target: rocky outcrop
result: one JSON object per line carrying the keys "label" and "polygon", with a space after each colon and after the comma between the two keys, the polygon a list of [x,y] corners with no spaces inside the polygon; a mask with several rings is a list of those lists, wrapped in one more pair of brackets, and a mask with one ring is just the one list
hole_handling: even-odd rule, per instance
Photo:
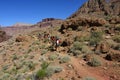
{"label": "rocky outcrop", "polygon": [[80,16],[80,14],[88,14],[92,15],[90,14],[99,15],[113,15],[120,16],[120,7],[119,3],[120,5],[120,0],[88,0],[88,2],[86,2],[83,6],[78,9],[78,11],[77,11],[71,16],[68,18],[74,18]]}
{"label": "rocky outcrop", "polygon": [[59,20],[61,19],[50,18],[49,18],[42,19],[42,22],[46,22],[55,20]]}
{"label": "rocky outcrop", "polygon": [[115,25],[116,24],[120,24],[120,0],[88,0],[85,4],[78,9],[75,13],[68,18],[67,19],[62,25],[60,30],[63,34],[65,30],[66,31],[65,29],[72,28],[72,30],[76,30],[78,27],[79,26],[83,26],[85,31],[87,28],[88,27],[92,27],[97,26],[95,27],[102,26],[103,26],[107,24],[111,24]]}
{"label": "rocky outcrop", "polygon": [[102,26],[105,24],[107,24],[107,21],[103,18],[89,17],[78,17],[76,18],[72,18],[65,21],[64,22],[61,27],[60,30],[60,32],[64,33],[64,30],[70,28],[73,30],[77,30],[79,26],[84,26],[84,30],[85,28],[86,27],[99,26],[97,27]]}
{"label": "rocky outcrop", "polygon": [[61,19],[49,18],[44,18],[46,19],[42,19],[42,21],[38,22],[36,25],[39,27],[53,27],[60,26],[63,20]]}

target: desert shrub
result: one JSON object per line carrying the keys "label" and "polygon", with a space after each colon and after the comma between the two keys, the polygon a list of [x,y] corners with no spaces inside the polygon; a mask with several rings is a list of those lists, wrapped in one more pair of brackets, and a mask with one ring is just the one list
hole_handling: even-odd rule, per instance
{"label": "desert shrub", "polygon": [[40,79],[40,80],[44,78],[45,76],[46,78],[46,70],[44,69],[40,69],[36,74],[36,78]]}
{"label": "desert shrub", "polygon": [[92,77],[85,77],[81,80],[98,80]]}
{"label": "desert shrub", "polygon": [[118,24],[117,26],[116,24],[115,30],[120,31],[120,24]]}
{"label": "desert shrub", "polygon": [[54,60],[59,56],[57,54],[52,54],[49,56],[49,60],[55,61]]}
{"label": "desert shrub", "polygon": [[48,77],[53,75],[54,73],[58,73],[62,71],[64,69],[60,66],[49,66],[46,71],[46,73]]}
{"label": "desert shrub", "polygon": [[89,53],[94,53],[92,51],[88,46],[84,45],[83,44],[81,52],[84,53],[88,54]]}
{"label": "desert shrub", "polygon": [[30,49],[28,49],[27,53],[33,52],[32,51],[31,47]]}
{"label": "desert shrub", "polygon": [[15,65],[13,66],[16,66],[16,69],[21,69],[23,67],[22,63],[18,62],[17,62],[13,64]]}
{"label": "desert shrub", "polygon": [[47,53],[49,51],[45,49],[46,50],[42,50],[41,53],[41,55],[43,55]]}
{"label": "desert shrub", "polygon": [[85,41],[89,41],[89,36],[76,36],[74,39],[74,41],[84,42]]}
{"label": "desert shrub", "polygon": [[60,63],[66,63],[70,61],[71,60],[70,57],[66,56],[65,56],[60,59]]}
{"label": "desert shrub", "polygon": [[8,80],[8,77],[10,77],[10,74],[6,73],[5,73],[2,78],[1,80]]}
{"label": "desert shrub", "polygon": [[13,53],[12,60],[14,60],[18,59],[18,57],[15,53],[14,55]]}
{"label": "desert shrub", "polygon": [[30,70],[28,66],[24,66],[20,69],[19,73],[25,73],[32,70],[33,69]]}
{"label": "desert shrub", "polygon": [[76,56],[80,55],[81,54],[83,53],[79,50],[75,50],[74,48],[71,48],[70,51],[69,55]]}
{"label": "desert shrub", "polygon": [[48,60],[47,59],[47,57],[43,55],[41,56],[40,56],[39,60],[40,62]]}
{"label": "desert shrub", "polygon": [[47,47],[44,45],[39,46],[40,49],[45,49]]}
{"label": "desert shrub", "polygon": [[71,46],[69,53],[70,51],[70,54],[74,55],[72,56],[77,56],[81,54],[83,52],[81,52],[83,44],[77,41],[75,43],[74,41],[72,48]]}
{"label": "desert shrub", "polygon": [[111,27],[110,24],[105,24],[104,27],[109,28]]}
{"label": "desert shrub", "polygon": [[49,39],[44,39],[44,43],[48,43],[49,41]]}
{"label": "desert shrub", "polygon": [[119,50],[120,52],[120,44],[116,45],[114,48],[115,50]]}
{"label": "desert shrub", "polygon": [[118,43],[120,43],[120,35],[117,35],[113,37],[113,40]]}
{"label": "desert shrub", "polygon": [[31,62],[33,61],[29,61],[25,64],[30,70],[34,70],[35,68],[35,63]]}
{"label": "desert shrub", "polygon": [[46,69],[49,65],[51,63],[49,63],[45,61],[41,64],[41,68],[44,69]]}
{"label": "desert shrub", "polygon": [[82,45],[84,44],[77,41],[73,43],[73,48],[76,50],[81,50],[83,48],[80,46],[84,46]]}
{"label": "desert shrub", "polygon": [[102,39],[102,37],[103,33],[101,32],[92,32],[90,38],[90,45],[93,46],[94,46],[99,43]]}
{"label": "desert shrub", "polygon": [[117,45],[118,44],[111,39],[110,40],[106,40],[107,44],[112,48],[115,48],[113,47]]}
{"label": "desert shrub", "polygon": [[53,75],[54,73],[58,73],[62,71],[64,69],[62,67],[58,66],[49,66],[49,63],[45,62],[44,61],[41,65],[41,69],[37,71],[39,72],[36,73],[36,78],[41,80],[42,79],[46,78],[44,77],[49,77]]}
{"label": "desert shrub", "polygon": [[33,42],[32,45],[40,45],[40,41],[38,40],[37,40]]}
{"label": "desert shrub", "polygon": [[76,41],[70,49],[69,53],[70,52],[72,54],[74,55],[72,56],[77,56],[81,54],[82,53],[92,53],[91,49],[86,45],[82,43]]}
{"label": "desert shrub", "polygon": [[89,65],[94,67],[101,66],[101,60],[100,62],[99,58],[93,57],[89,63],[88,62]]}
{"label": "desert shrub", "polygon": [[47,62],[43,62],[41,65],[41,69],[37,71],[36,76],[36,78],[42,80],[40,79],[44,79],[47,75],[46,71],[48,66],[49,66],[49,63]]}
{"label": "desert shrub", "polygon": [[82,31],[82,26],[78,26],[77,30],[80,31]]}
{"label": "desert shrub", "polygon": [[13,66],[10,72],[12,74],[17,74],[18,70],[17,71],[16,66]]}
{"label": "desert shrub", "polygon": [[72,31],[72,28],[69,28],[66,30],[71,31]]}
{"label": "desert shrub", "polygon": [[19,73],[15,75],[15,80],[24,80],[25,79],[25,75],[20,73]]}
{"label": "desert shrub", "polygon": [[9,65],[6,65],[2,67],[2,69],[3,71],[8,69],[9,67]]}

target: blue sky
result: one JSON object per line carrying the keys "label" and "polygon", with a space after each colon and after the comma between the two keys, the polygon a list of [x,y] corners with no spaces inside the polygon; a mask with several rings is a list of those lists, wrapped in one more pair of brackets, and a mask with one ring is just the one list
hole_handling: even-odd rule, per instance
{"label": "blue sky", "polygon": [[64,19],[66,18],[76,11],[86,0],[0,0],[0,25],[5,26],[10,26],[16,23],[25,23],[34,24],[40,21],[45,18],[50,18],[48,17],[57,18]]}

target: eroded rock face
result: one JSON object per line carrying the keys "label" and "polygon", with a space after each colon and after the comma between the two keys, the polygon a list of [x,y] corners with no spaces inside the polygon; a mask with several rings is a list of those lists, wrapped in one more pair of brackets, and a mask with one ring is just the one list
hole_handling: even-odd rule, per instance
{"label": "eroded rock face", "polygon": [[85,28],[93,26],[99,26],[97,27],[102,26],[105,24],[107,24],[107,21],[103,18],[89,17],[79,17],[77,18],[72,18],[65,21],[64,22],[61,27],[60,30],[60,32],[64,33],[64,30],[70,28],[73,30],[77,30],[79,26],[84,26],[84,28],[87,27]]}
{"label": "eroded rock face", "polygon": [[73,18],[77,17],[81,14],[90,14],[105,15],[113,15],[120,16],[120,7],[119,3],[120,5],[120,0],[88,0],[88,2],[86,2],[82,7],[81,6],[77,12],[76,12],[71,16],[68,18]]}
{"label": "eroded rock face", "polygon": [[71,30],[77,30],[77,27],[80,26],[84,26],[85,29],[86,29],[85,27],[90,27],[97,26],[95,27],[104,26],[106,24],[119,24],[120,22],[120,0],[88,0],[85,4],[78,9],[74,14],[67,18],[67,20],[65,20],[61,27],[60,31],[63,33],[65,33],[66,29],[71,28],[73,29]]}

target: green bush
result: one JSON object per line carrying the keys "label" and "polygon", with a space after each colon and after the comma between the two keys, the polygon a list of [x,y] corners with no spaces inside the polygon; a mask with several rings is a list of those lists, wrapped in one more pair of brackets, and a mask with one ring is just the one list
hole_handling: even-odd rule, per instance
{"label": "green bush", "polygon": [[86,77],[81,80],[98,80],[92,77]]}
{"label": "green bush", "polygon": [[36,76],[37,80],[39,79],[40,80],[46,78],[44,77],[49,77],[53,75],[54,73],[58,73],[62,71],[64,69],[62,67],[58,66],[49,66],[49,63],[45,62],[44,61],[41,65],[41,69],[37,71],[39,72],[36,73]]}
{"label": "green bush", "polygon": [[48,65],[49,67],[49,63],[45,62],[44,61],[41,65],[41,69],[37,71],[36,76],[36,78],[42,80],[40,79],[44,79],[47,75],[47,70],[46,72]]}
{"label": "green bush", "polygon": [[93,57],[89,63],[88,62],[89,65],[94,67],[101,66],[101,62],[98,58],[94,57]]}
{"label": "green bush", "polygon": [[42,69],[38,70],[38,72],[36,74],[36,78],[40,79],[44,79],[42,78],[46,77],[46,69]]}

